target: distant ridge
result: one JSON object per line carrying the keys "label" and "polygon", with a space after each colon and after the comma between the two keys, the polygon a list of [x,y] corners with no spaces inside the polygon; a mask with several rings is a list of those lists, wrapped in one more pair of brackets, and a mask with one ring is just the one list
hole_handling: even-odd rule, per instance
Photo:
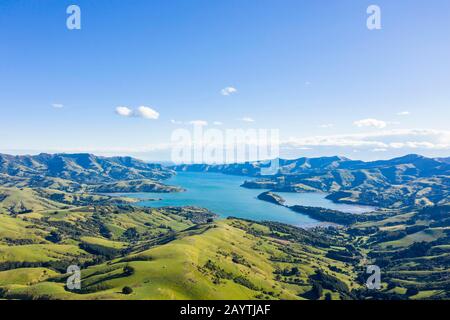
{"label": "distant ridge", "polygon": [[50,180],[55,183],[68,183],[73,182],[85,184],[93,184],[114,182],[120,180],[129,180],[148,179],[159,180],[171,177],[174,173],[172,170],[165,168],[158,164],[149,164],[143,161],[130,157],[101,157],[86,153],[72,154],[52,154],[40,153],[42,154],[32,156],[30,155],[16,156],[4,154],[0,154],[0,182],[10,179],[12,181],[19,179],[28,179],[36,181]]}
{"label": "distant ridge", "polygon": [[437,161],[443,162],[449,164],[450,164],[450,157],[446,158],[436,158]]}
{"label": "distant ridge", "polygon": [[[411,154],[399,157],[388,160],[380,160],[367,162],[360,160],[351,160],[345,157],[338,156],[309,158],[303,157],[296,159],[278,159],[280,168],[279,173],[291,175],[293,174],[316,173],[339,169],[346,170],[379,169],[387,169],[396,167],[402,171],[406,171],[414,176],[419,176],[424,177],[442,173],[447,174],[450,172],[450,158],[434,159],[415,154]],[[259,161],[250,162],[231,164],[219,164],[215,165],[203,164],[183,164],[170,167],[177,171],[216,172],[220,172],[229,174],[258,176],[261,168],[267,166],[267,162]]]}
{"label": "distant ridge", "polygon": [[247,181],[242,185],[247,188],[266,189],[278,191],[310,192],[317,191],[329,193],[329,199],[337,202],[354,203],[385,207],[414,206],[425,206],[450,202],[450,166],[449,159],[434,159],[414,154],[391,159],[366,162],[359,160],[353,160],[343,157],[300,158],[291,160],[279,159],[279,168],[276,174],[269,176],[261,176],[261,168],[267,166],[267,162],[250,162],[238,164],[214,165],[200,164],[171,166],[175,171],[203,172],[218,172],[228,174],[253,177],[256,179]]}

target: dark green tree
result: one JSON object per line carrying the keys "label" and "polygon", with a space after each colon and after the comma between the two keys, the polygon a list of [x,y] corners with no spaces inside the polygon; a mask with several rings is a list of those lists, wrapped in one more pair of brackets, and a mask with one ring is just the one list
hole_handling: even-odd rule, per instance
{"label": "dark green tree", "polygon": [[132,293],[133,293],[133,289],[131,287],[127,286],[125,286],[124,288],[123,286],[122,292],[123,294],[128,295]]}
{"label": "dark green tree", "polygon": [[135,268],[131,266],[128,265],[123,268],[123,272],[126,276],[130,276],[130,275],[134,274],[135,270]]}

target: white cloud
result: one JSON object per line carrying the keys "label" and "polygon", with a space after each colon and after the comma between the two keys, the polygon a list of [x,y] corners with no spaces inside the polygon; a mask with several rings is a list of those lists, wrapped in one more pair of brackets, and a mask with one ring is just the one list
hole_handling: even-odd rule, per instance
{"label": "white cloud", "polygon": [[328,124],[325,124],[319,125],[319,128],[330,128],[334,127],[334,124],[330,124],[332,123]]}
{"label": "white cloud", "polygon": [[376,148],[371,150],[373,152],[386,152],[389,150],[385,148]]}
{"label": "white cloud", "polygon": [[155,120],[159,118],[159,113],[153,109],[149,107],[144,106],[140,106],[135,113],[136,116],[141,117],[147,119]]}
{"label": "white cloud", "polygon": [[[173,120],[170,120],[171,123],[177,125],[186,125],[203,126],[207,126],[208,124],[208,122],[204,120],[194,120],[185,122],[171,119]],[[211,124],[213,124],[217,126],[222,125],[222,122],[216,121]]]}
{"label": "white cloud", "polygon": [[64,107],[64,105],[59,103],[54,103],[53,102],[52,107],[55,108],[59,109]]}
{"label": "white cloud", "polygon": [[244,117],[237,120],[241,121],[246,122],[252,123],[250,122],[254,122],[256,121],[252,118],[250,117]]}
{"label": "white cloud", "polygon": [[230,86],[230,87],[223,88],[221,91],[221,94],[224,96],[229,96],[235,93],[237,93],[237,89],[233,87]]}
{"label": "white cloud", "polygon": [[304,138],[292,138],[282,143],[296,147],[324,147],[347,148],[345,147],[368,149],[366,150],[383,149],[416,149],[439,150],[450,150],[450,131],[427,129],[396,129],[394,130],[388,130],[377,132],[354,134],[348,134],[306,137]]}
{"label": "white cloud", "polygon": [[121,116],[127,117],[131,116],[133,112],[130,108],[122,106],[120,106],[116,108],[116,114],[120,115]]}
{"label": "white cloud", "polygon": [[354,125],[361,128],[364,127],[373,127],[381,129],[386,127],[387,125],[388,124],[384,121],[370,118],[366,119],[359,120],[354,122]]}
{"label": "white cloud", "polygon": [[403,112],[398,112],[397,115],[400,116],[406,116],[410,115],[410,112],[408,111],[401,111]]}
{"label": "white cloud", "polygon": [[194,121],[190,121],[189,124],[196,126],[207,126],[208,124],[208,122],[203,120],[192,120]]}
{"label": "white cloud", "polygon": [[389,143],[389,147],[395,149],[400,149],[405,147],[405,143],[401,142],[391,142],[393,143]]}
{"label": "white cloud", "polygon": [[[296,138],[294,137],[280,141],[279,145],[281,158],[296,158],[302,156],[346,155],[350,157],[354,154],[352,150],[359,150],[358,158],[365,158],[369,160],[399,156],[409,153],[417,153],[434,157],[438,155],[442,157],[448,156],[450,149],[450,131],[427,129],[397,129],[353,134],[327,135]],[[171,150],[174,146],[173,142],[166,143],[153,143],[149,145],[133,146],[103,146],[99,148],[94,146],[84,145],[78,148],[74,147],[60,147],[47,150],[45,152],[90,152],[105,155],[132,155],[140,158],[155,159],[158,155],[170,160]]]}
{"label": "white cloud", "polygon": [[118,106],[115,111],[119,115],[125,117],[135,117],[148,119],[155,120],[159,118],[159,113],[153,109],[149,107],[143,106],[138,107],[137,110],[132,110],[131,108],[123,106]]}

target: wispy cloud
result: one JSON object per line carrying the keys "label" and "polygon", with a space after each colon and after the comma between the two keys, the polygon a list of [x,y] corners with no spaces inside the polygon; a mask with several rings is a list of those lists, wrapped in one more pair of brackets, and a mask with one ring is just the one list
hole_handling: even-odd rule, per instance
{"label": "wispy cloud", "polygon": [[[204,120],[199,120],[183,121],[175,120],[171,119],[170,122],[175,125],[183,125],[188,126],[186,125],[203,126],[207,126],[208,124],[208,122]],[[220,125],[223,123],[216,121],[212,123],[215,125]]]}
{"label": "wispy cloud", "polygon": [[122,106],[120,106],[115,109],[116,114],[117,114],[121,116],[127,117],[131,116],[133,112],[130,108]]}
{"label": "wispy cloud", "polygon": [[255,120],[253,118],[249,117],[242,117],[244,118],[240,118],[237,120],[250,123],[255,122]]}
{"label": "wispy cloud", "polygon": [[233,87],[230,86],[230,87],[223,88],[221,91],[221,94],[224,96],[229,96],[233,94],[237,93],[237,89]]}
{"label": "wispy cloud", "polygon": [[137,117],[142,117],[142,118],[155,120],[158,119],[160,114],[152,108],[144,106],[139,106],[136,112]]}
{"label": "wispy cloud", "polygon": [[330,124],[332,123],[328,124],[325,124],[319,125],[319,128],[330,128],[334,127],[334,124]]}
{"label": "wispy cloud", "polygon": [[403,112],[398,112],[397,115],[400,116],[406,116],[410,115],[410,112],[408,111],[401,111]]}
{"label": "wispy cloud", "polygon": [[203,120],[193,120],[188,123],[195,126],[207,126],[208,124],[208,122]]}
{"label": "wispy cloud", "polygon": [[53,103],[51,106],[54,108],[60,109],[64,107],[64,105],[60,103]]}
{"label": "wispy cloud", "polygon": [[386,152],[389,150],[385,148],[375,148],[370,151],[372,152]]}
{"label": "wispy cloud", "polygon": [[120,116],[127,117],[134,117],[147,119],[154,120],[158,119],[160,114],[156,111],[150,107],[142,106],[139,107],[135,110],[125,106],[120,106],[115,109],[116,114]]}
{"label": "wispy cloud", "polygon": [[[339,154],[351,156],[354,150],[359,151],[359,157],[374,159],[384,158],[394,156],[403,155],[407,153],[424,153],[439,154],[447,157],[450,150],[450,131],[427,129],[397,129],[355,134],[327,135],[295,138],[293,137],[279,142],[280,156],[290,158],[305,156],[306,153],[312,156],[335,155]],[[171,149],[175,146],[173,142],[164,143],[141,146],[120,147],[116,146],[91,147],[84,145],[78,148],[63,147],[49,149],[45,152],[90,152],[105,155],[133,155],[144,158],[153,159],[157,155],[163,156],[170,160]]]}
{"label": "wispy cloud", "polygon": [[364,127],[373,127],[381,129],[386,127],[387,126],[387,122],[384,121],[371,118],[367,118],[369,119],[365,119],[359,120],[354,122],[354,125],[361,128]]}
{"label": "wispy cloud", "polygon": [[292,138],[282,143],[295,147],[336,147],[334,148],[346,147],[359,148],[369,150],[376,150],[379,152],[391,149],[419,149],[450,150],[450,131],[427,129],[397,129],[393,130],[388,130],[377,132],[354,134],[348,134],[306,137],[304,138]]}

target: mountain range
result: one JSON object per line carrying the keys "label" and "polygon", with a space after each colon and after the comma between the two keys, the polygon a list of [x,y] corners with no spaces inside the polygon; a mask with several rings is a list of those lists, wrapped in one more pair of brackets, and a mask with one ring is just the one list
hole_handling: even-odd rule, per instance
{"label": "mountain range", "polygon": [[244,187],[252,188],[271,189],[275,191],[289,191],[298,192],[321,191],[330,193],[329,198],[334,201],[341,202],[356,203],[386,207],[423,206],[450,202],[450,164],[448,159],[436,159],[413,154],[393,159],[367,162],[340,157],[301,158],[292,160],[278,159],[279,167],[277,174],[270,176],[261,176],[261,168],[267,166],[267,162],[249,162],[240,164],[210,165],[205,164],[179,165],[171,168],[177,171],[206,172],[221,172],[226,174],[241,175],[256,178],[245,182]]}
{"label": "mountain range", "polygon": [[[311,174],[317,174],[339,169],[346,170],[362,170],[377,169],[382,170],[387,178],[393,177],[389,172],[395,169],[403,176],[427,177],[439,174],[450,174],[450,158],[429,158],[419,155],[412,154],[401,157],[388,160],[381,160],[369,162],[365,162],[360,160],[351,160],[347,158],[338,156],[328,157],[308,158],[304,157],[290,160],[284,159],[278,159],[279,163],[279,174],[288,175]],[[206,164],[184,164],[171,167],[176,171],[207,172],[220,172],[230,174],[235,174],[252,176],[256,176],[260,175],[260,169],[267,166],[267,162],[256,161],[237,164],[210,165]]]}
{"label": "mountain range", "polygon": [[114,192],[177,192],[183,189],[164,185],[162,181],[173,176],[178,171],[203,172],[218,172],[226,174],[247,176],[251,178],[242,187],[268,189],[275,191],[304,192],[327,192],[329,199],[337,202],[362,204],[388,208],[421,207],[438,204],[450,204],[450,158],[435,159],[413,154],[393,159],[367,162],[337,156],[331,157],[287,159],[278,159],[279,167],[277,174],[269,176],[261,176],[261,168],[268,166],[267,162],[252,162],[216,165],[202,164],[187,164],[168,167],[157,164],[152,164],[130,157],[101,157],[90,154],[42,154],[31,156],[16,156],[0,154],[0,184],[4,187],[22,187],[55,189],[69,192],[78,191],[107,193]]}
{"label": "mountain range", "polygon": [[46,154],[17,156],[0,154],[0,185],[11,187],[39,187],[71,191],[80,189],[82,185],[88,185],[111,184],[120,181],[144,180],[149,180],[150,185],[174,175],[174,171],[166,168],[158,164],[150,164],[140,160],[130,157],[101,157],[90,154]]}

